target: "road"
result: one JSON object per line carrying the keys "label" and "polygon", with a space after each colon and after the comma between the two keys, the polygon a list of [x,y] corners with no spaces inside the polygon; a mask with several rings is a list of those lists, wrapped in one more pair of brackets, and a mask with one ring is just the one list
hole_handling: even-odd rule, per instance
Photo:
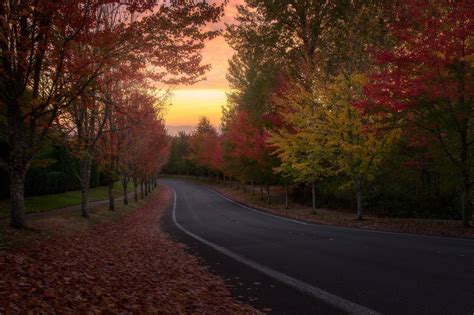
{"label": "road", "polygon": [[[161,179],[160,183],[169,186],[175,193],[175,204],[172,210],[173,224],[190,238],[235,261],[255,274],[259,273],[310,298],[315,305],[328,305],[327,312],[331,309],[341,313],[365,314],[372,313],[395,314],[474,314],[474,240],[420,236],[342,228],[310,224],[285,219],[247,208],[229,200],[207,187],[193,183],[174,179]],[[272,309],[278,313],[278,308]]]}

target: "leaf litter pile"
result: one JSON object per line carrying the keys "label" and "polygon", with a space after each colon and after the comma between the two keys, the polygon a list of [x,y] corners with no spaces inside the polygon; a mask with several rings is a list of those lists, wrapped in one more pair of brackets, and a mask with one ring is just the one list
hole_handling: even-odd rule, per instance
{"label": "leaf litter pile", "polygon": [[258,313],[255,309],[234,300],[222,280],[218,277],[209,273],[197,258],[187,253],[184,246],[169,239],[160,228],[160,220],[170,200],[171,194],[168,189],[161,189],[148,204],[125,217],[117,223],[100,225],[91,230],[70,236],[52,239],[12,251],[0,254],[0,268],[2,276],[0,280],[0,313],[22,312],[26,311],[41,312],[117,312],[200,313],[217,314],[240,313]]}

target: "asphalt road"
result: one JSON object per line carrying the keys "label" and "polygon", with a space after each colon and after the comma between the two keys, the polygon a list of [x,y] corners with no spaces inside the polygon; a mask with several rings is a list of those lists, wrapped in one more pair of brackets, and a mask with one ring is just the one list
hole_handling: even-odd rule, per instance
{"label": "asphalt road", "polygon": [[[394,233],[377,232],[308,224],[274,216],[250,209],[229,200],[205,186],[174,179],[160,179],[161,183],[172,188],[176,196],[174,208],[170,210],[169,220],[190,242],[199,243],[202,251],[211,250],[214,254],[203,254],[205,260],[221,255],[231,267],[217,267],[217,272],[231,279],[230,273],[238,274],[248,281],[260,276],[275,284],[268,286],[274,288],[280,285],[288,288],[266,294],[264,288],[260,288],[258,295],[263,297],[265,303],[277,313],[311,313],[318,309],[320,313],[344,313],[365,314],[372,313],[397,314],[474,314],[474,240],[406,235]],[[294,299],[293,305],[281,301],[285,299]]]}

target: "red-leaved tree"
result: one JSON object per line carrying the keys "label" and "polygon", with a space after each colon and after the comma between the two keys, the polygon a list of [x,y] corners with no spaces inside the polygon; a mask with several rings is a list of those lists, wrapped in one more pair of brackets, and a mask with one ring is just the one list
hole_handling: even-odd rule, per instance
{"label": "red-leaved tree", "polygon": [[383,114],[405,124],[407,132],[416,132],[419,138],[425,139],[424,143],[437,145],[438,149],[443,152],[459,178],[458,185],[461,191],[461,209],[463,226],[469,226],[472,217],[471,210],[470,193],[472,185],[472,179],[474,132],[473,127],[474,119],[474,2],[469,0],[452,1],[444,0],[423,1],[409,0],[402,0],[389,14],[388,27],[394,42],[393,49],[383,49],[376,51],[374,61],[380,70],[371,77],[371,81],[364,89],[370,100],[361,104],[365,111]]}
{"label": "red-leaved tree", "polygon": [[[103,83],[107,81],[107,73],[126,73],[123,69],[132,67],[136,72],[147,67],[148,78],[166,83],[193,83],[199,80],[209,67],[201,63],[201,50],[206,40],[217,36],[218,31],[205,28],[206,23],[217,22],[223,13],[223,5],[192,1],[104,0],[13,0],[0,3],[0,71],[1,79],[0,92],[2,136],[7,139],[8,151],[6,160],[0,159],[0,166],[9,173],[11,197],[11,226],[17,228],[25,227],[24,188],[26,173],[37,149],[54,123],[63,124],[64,117],[57,118],[66,111],[69,115],[70,121],[65,127],[77,135],[92,125],[84,147],[97,142],[109,111],[109,104],[102,98],[104,89]],[[91,151],[85,151],[84,160],[89,166]]]}

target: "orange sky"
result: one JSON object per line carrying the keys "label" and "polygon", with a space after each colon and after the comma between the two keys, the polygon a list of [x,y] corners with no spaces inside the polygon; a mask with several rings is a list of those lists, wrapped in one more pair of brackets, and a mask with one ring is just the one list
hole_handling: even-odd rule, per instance
{"label": "orange sky", "polygon": [[[181,86],[175,87],[172,99],[172,104],[168,109],[165,117],[167,125],[172,126],[195,125],[201,115],[207,116],[216,127],[220,124],[221,110],[221,106],[225,104],[226,100],[225,92],[229,88],[225,76],[228,64],[228,59],[233,55],[233,50],[228,46],[223,37],[218,37],[208,42],[202,53],[204,64],[209,64],[213,67],[206,75],[206,80],[191,86]],[[225,23],[232,23],[236,12],[236,5],[244,3],[244,0],[230,0],[225,9],[225,15],[221,22],[210,27],[215,28],[223,28]]]}

